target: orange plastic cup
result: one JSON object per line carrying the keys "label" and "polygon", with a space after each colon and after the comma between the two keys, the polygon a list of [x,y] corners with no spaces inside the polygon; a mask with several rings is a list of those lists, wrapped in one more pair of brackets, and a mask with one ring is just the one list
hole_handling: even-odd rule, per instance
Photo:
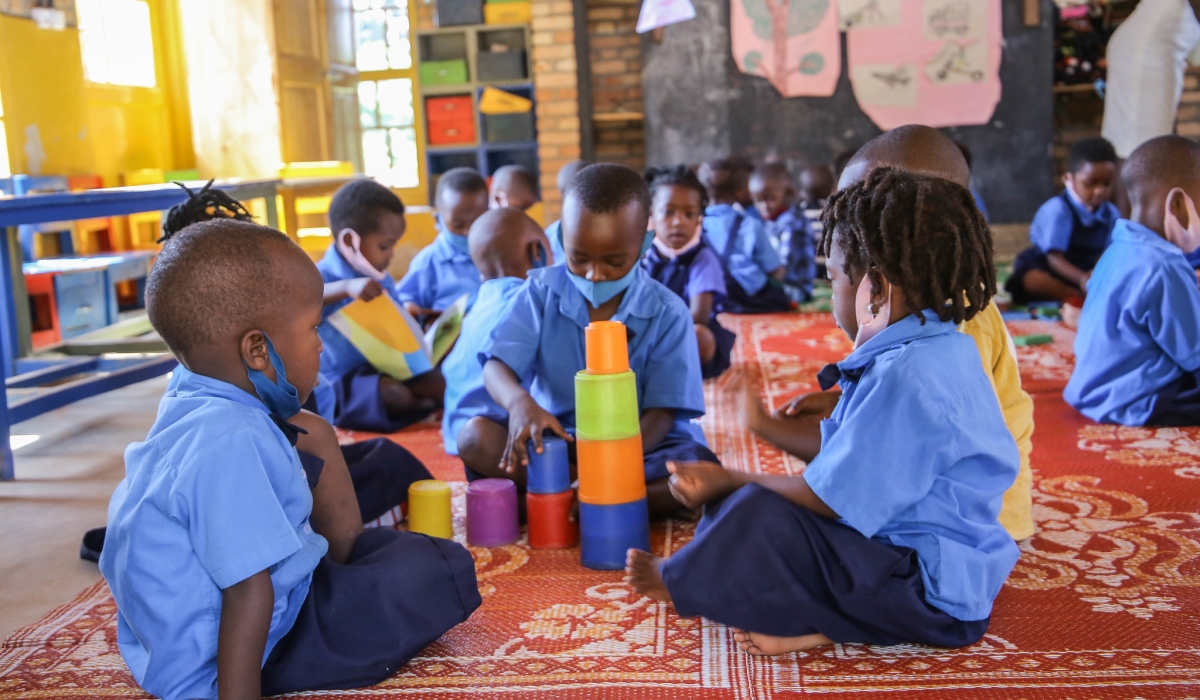
{"label": "orange plastic cup", "polygon": [[628,339],[625,326],[619,321],[594,321],[587,326],[585,335],[586,345],[586,365],[589,374],[616,374],[629,371],[628,346]]}
{"label": "orange plastic cup", "polygon": [[577,439],[577,455],[580,501],[592,505],[609,505],[626,503],[646,497],[646,492],[641,435],[617,440],[593,441]]}

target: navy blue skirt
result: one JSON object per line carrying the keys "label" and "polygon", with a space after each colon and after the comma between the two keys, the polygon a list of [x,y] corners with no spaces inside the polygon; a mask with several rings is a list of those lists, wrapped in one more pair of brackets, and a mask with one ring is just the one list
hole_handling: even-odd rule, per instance
{"label": "navy blue skirt", "polygon": [[731,353],[737,337],[735,333],[727,329],[718,322],[717,318],[714,316],[709,319],[707,326],[714,335],[716,350],[712,358],[701,366],[702,378],[706,379],[718,377],[731,366]]}
{"label": "navy blue skirt", "polygon": [[718,303],[718,311],[727,313],[748,314],[775,313],[789,311],[792,307],[792,302],[783,288],[782,284],[773,278],[769,278],[767,283],[754,295],[749,294],[731,275],[725,274],[725,280],[728,294]]}
{"label": "navy blue skirt", "polygon": [[379,392],[380,373],[368,364],[363,364],[332,380],[336,403],[334,425],[344,429],[383,433],[392,433],[420,421],[430,414],[430,410],[409,411],[390,415]]}
{"label": "navy blue skirt", "polygon": [[953,648],[974,644],[986,632],[989,620],[960,621],[927,603],[916,551],[864,537],[852,528],[815,514],[754,483],[707,507],[693,540],[662,564],[662,575],[680,617],[701,616],[736,628],[768,635],[789,637],[820,633],[837,642],[891,645],[905,642]]}
{"label": "navy blue skirt", "polygon": [[409,486],[414,482],[434,478],[421,461],[404,448],[385,438],[377,438],[341,446],[342,453],[346,460],[357,497],[363,521],[368,522],[375,520],[398,505],[406,503]]}
{"label": "navy blue skirt", "polygon": [[1151,413],[1144,425],[1160,427],[1177,427],[1200,426],[1200,381],[1197,376],[1200,372],[1185,372],[1183,375],[1158,392]]}
{"label": "navy blue skirt", "polygon": [[[1039,270],[1070,286],[1075,286],[1075,283],[1061,276],[1050,267],[1045,253],[1036,246],[1030,246],[1021,252],[1015,259],[1010,277],[1005,283],[1005,289],[1012,297],[1013,304],[1023,306],[1032,301],[1041,300],[1030,297],[1025,291],[1024,278],[1030,271]],[[1068,255],[1068,261],[1085,271],[1093,270],[1103,250],[1092,254],[1081,255],[1075,254]]]}
{"label": "navy blue skirt", "polygon": [[449,540],[385,528],[365,530],[356,541],[349,563],[342,565],[323,559],[314,570],[310,588],[294,625],[273,649],[262,669],[262,693],[268,695],[311,690],[332,690],[364,687],[386,680],[424,648],[453,627],[466,620],[481,603],[472,556],[463,546]]}

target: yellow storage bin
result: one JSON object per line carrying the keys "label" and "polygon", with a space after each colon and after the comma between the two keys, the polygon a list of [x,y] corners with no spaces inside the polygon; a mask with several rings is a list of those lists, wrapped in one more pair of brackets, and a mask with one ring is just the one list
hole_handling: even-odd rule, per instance
{"label": "yellow storage bin", "polygon": [[532,14],[530,2],[504,2],[502,3],[485,3],[484,8],[484,18],[486,24],[517,24],[530,22]]}

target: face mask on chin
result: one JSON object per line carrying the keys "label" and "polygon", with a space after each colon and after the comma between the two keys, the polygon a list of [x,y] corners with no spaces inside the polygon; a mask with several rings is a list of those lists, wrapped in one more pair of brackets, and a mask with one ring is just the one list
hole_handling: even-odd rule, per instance
{"label": "face mask on chin", "polygon": [[335,240],[335,244],[339,253],[356,272],[380,282],[384,280],[387,273],[374,267],[361,253],[361,236],[351,228],[344,228],[338,234]]}
{"label": "face mask on chin", "polygon": [[276,374],[276,379],[273,383],[262,371],[247,368],[247,375],[259,397],[270,413],[286,420],[300,412],[301,408],[297,390],[287,379],[284,363],[278,355],[270,339],[264,334],[270,363]]}
{"label": "face mask on chin", "polygon": [[[1167,239],[1181,249],[1184,254],[1190,254],[1200,247],[1200,221],[1194,201],[1181,188],[1173,188],[1167,196],[1164,228]],[[1184,227],[1172,210],[1172,205],[1176,197],[1181,197],[1188,216],[1188,226]]]}
{"label": "face mask on chin", "polygon": [[[619,279],[600,282],[594,282],[571,272],[568,266],[567,272],[569,280],[581,293],[593,308],[597,308],[626,290],[633,283],[640,264],[640,259],[646,252],[654,240],[654,235],[653,231],[646,231],[638,258],[628,273]],[[560,229],[559,238],[562,244],[562,234]]]}

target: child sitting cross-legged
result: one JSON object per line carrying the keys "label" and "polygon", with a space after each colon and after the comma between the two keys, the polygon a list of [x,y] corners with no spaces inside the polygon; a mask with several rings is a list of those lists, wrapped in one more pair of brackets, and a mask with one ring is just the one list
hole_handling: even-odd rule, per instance
{"label": "child sitting cross-legged", "polygon": [[221,218],[190,226],[167,240],[147,280],[146,301],[149,320],[181,363],[146,440],[128,447],[125,476],[110,501],[108,537],[99,564],[117,605],[117,644],[135,679],[148,692],[162,698],[247,698],[296,691],[361,687],[386,679],[426,645],[469,616],[480,603],[471,554],[452,541],[385,528],[364,531],[344,462],[301,458],[294,445],[302,429],[290,423],[318,379],[323,282],[308,256],[280,232],[249,223]]}
{"label": "child sitting cross-legged", "polygon": [[567,438],[575,416],[575,375],[585,368],[585,330],[591,321],[621,321],[627,328],[629,365],[636,378],[648,503],[652,515],[679,510],[666,485],[667,460],[715,460],[698,425],[691,421],[704,413],[703,389],[693,321],[684,303],[667,288],[650,278],[639,264],[654,235],[647,230],[650,206],[649,191],[641,175],[624,166],[598,163],[581,170],[571,179],[563,206],[562,232],[566,263],[532,271],[478,350],[486,389],[505,414],[503,418],[480,416],[469,420],[458,435],[458,452],[466,465],[483,476],[509,478],[524,486],[529,440],[540,451],[544,431]]}
{"label": "child sitting cross-legged", "polygon": [[[330,202],[329,217],[335,240],[317,266],[325,283],[323,319],[357,299],[368,301],[386,293],[398,302],[402,300],[388,271],[395,247],[405,231],[404,205],[390,189],[372,180],[358,180],[341,187]],[[386,433],[393,432],[421,419],[440,404],[446,385],[437,368],[404,382],[379,373],[345,340],[334,326],[326,320],[320,327],[324,343],[321,356],[321,373],[330,382],[335,405],[333,422],[341,428]],[[325,406],[318,407],[323,414]]]}
{"label": "child sitting cross-legged", "polygon": [[[799,476],[773,476],[733,472],[711,463],[671,463],[670,489],[686,506],[706,508],[693,540],[666,561],[631,549],[626,574],[635,591],[661,601],[673,601],[679,616],[701,616],[733,627],[741,649],[753,654],[780,654],[832,643],[919,644],[956,648],[974,643],[986,632],[995,597],[1018,558],[1018,548],[997,520],[1002,496],[1017,475],[1019,456],[972,341],[956,327],[986,307],[996,288],[989,233],[966,188],[943,179],[882,168],[832,197],[824,215],[827,257],[836,321],[856,345],[849,357],[820,371],[821,385],[840,384],[843,397],[822,430],[825,439],[820,453]],[[741,396],[747,425],[766,416],[748,386]]]}
{"label": "child sitting cross-legged", "polygon": [[641,262],[649,276],[663,284],[688,304],[695,327],[700,356],[702,377],[706,379],[718,376],[730,367],[730,354],[737,336],[722,326],[717,319],[715,307],[726,295],[724,274],[717,256],[703,240],[701,224],[707,201],[706,191],[690,168],[682,164],[677,166],[648,169],[645,176],[651,191],[651,225],[655,234],[654,243]]}
{"label": "child sitting cross-legged", "polygon": [[1184,255],[1200,249],[1200,146],[1180,136],[1162,136],[1140,145],[1123,165],[1122,176],[1131,204],[1131,218],[1118,221],[1110,245],[1096,266],[1079,324],[1075,345],[1075,367],[1064,392],[1064,399],[1087,417],[1100,422],[1139,426],[1200,426],[1200,296],[1195,275]]}
{"label": "child sitting cross-legged", "polygon": [[762,217],[767,234],[783,259],[785,272],[782,282],[785,290],[792,301],[802,303],[812,301],[812,287],[816,272],[815,242],[808,219],[797,200],[797,190],[793,179],[784,163],[774,162],[761,165],[750,175],[749,186],[757,210]]}
{"label": "child sitting cross-legged", "polygon": [[[491,210],[475,221],[468,235],[472,257],[484,278],[476,303],[464,319],[459,340],[443,364],[443,372],[448,379],[442,428],[445,449],[448,454],[460,455],[459,434],[469,421],[483,416],[497,423],[506,421],[506,414],[489,395],[484,385],[483,368],[477,354],[480,347],[504,317],[505,311],[531,271],[546,267],[549,254],[549,244],[541,228],[519,209],[505,207]],[[466,477],[472,481],[482,477],[468,465],[466,469]],[[483,446],[467,446],[470,455]]]}

